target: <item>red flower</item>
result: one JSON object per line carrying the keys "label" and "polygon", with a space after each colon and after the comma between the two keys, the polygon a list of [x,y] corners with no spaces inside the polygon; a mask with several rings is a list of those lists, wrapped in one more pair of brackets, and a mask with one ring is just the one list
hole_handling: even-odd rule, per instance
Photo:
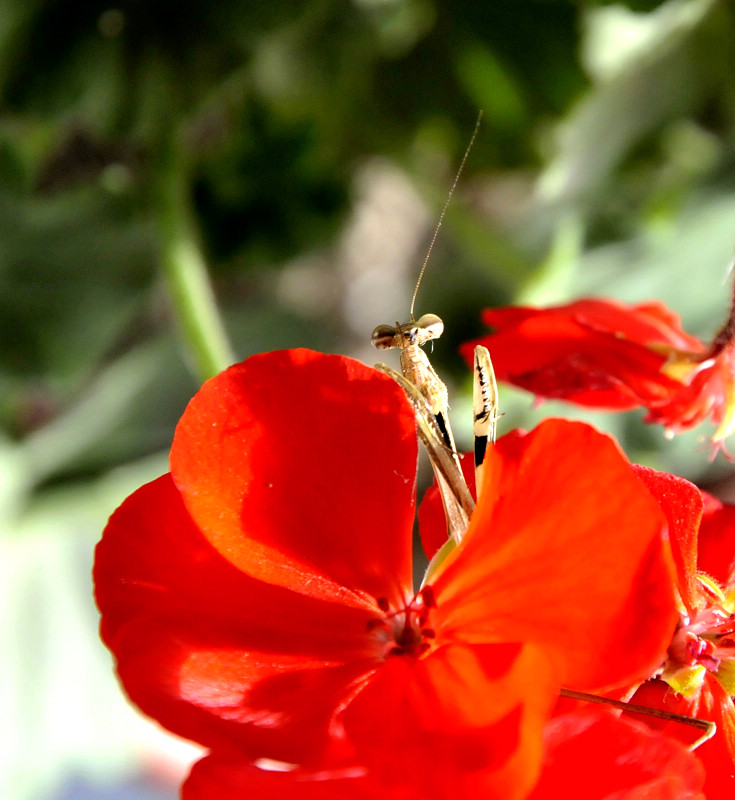
{"label": "red flower", "polygon": [[[735,707],[732,696],[735,692],[735,583],[733,569],[735,562],[735,507],[727,506],[707,495],[702,495],[696,487],[682,479],[641,468],[641,473],[670,520],[671,542],[678,575],[677,586],[682,605],[681,618],[659,676],[640,687],[632,698],[632,702],[714,722],[718,725],[715,736],[696,750],[707,770],[705,789],[708,800],[730,800],[735,792]],[[676,723],[648,720],[649,724],[692,742],[699,734]]]}
{"label": "red flower", "polygon": [[[207,382],[188,407],[175,433],[169,474],[137,490],[112,517],[96,553],[95,578],[102,637],[114,653],[122,683],[136,704],[171,730],[211,748],[216,763],[254,764],[265,757],[296,765],[301,775],[355,775],[363,772],[407,798],[523,797],[535,781],[541,756],[541,730],[561,684],[583,691],[598,691],[645,678],[661,660],[675,623],[671,570],[661,540],[664,520],[655,502],[611,439],[578,422],[548,421],[529,434],[509,434],[487,453],[483,494],[463,540],[417,593],[412,589],[411,560],[416,444],[413,413],[400,388],[379,372],[346,358],[298,350],[258,355]],[[203,766],[194,773],[198,785],[220,771]],[[644,637],[638,623],[642,608],[647,618]]]}
{"label": "red flower", "polygon": [[718,427],[711,439],[718,447],[735,428],[735,310],[709,347],[681,330],[679,318],[658,301],[630,306],[612,300],[584,299],[566,305],[542,309],[511,307],[486,310],[483,315],[484,322],[495,330],[492,334],[462,346],[463,355],[472,362],[474,346],[480,342],[489,348],[498,378],[533,392],[541,398],[558,398],[586,406],[625,410],[641,406],[649,410],[645,421],[664,425],[670,435],[692,428],[709,417]]}

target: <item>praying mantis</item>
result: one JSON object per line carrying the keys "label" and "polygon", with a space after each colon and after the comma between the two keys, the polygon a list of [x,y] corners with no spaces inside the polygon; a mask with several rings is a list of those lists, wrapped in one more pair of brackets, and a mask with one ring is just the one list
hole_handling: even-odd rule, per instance
{"label": "praying mantis", "polygon": [[[415,320],[414,311],[418,291],[446,212],[479,129],[482,114],[479,114],[473,133],[441,213],[415,286],[410,308],[408,322],[378,325],[372,332],[371,342],[378,349],[401,349],[401,373],[382,363],[375,366],[403,386],[416,415],[418,434],[429,455],[437,480],[447,520],[449,537],[456,545],[462,540],[475,504],[463,476],[448,416],[448,392],[421,346],[440,337],[444,329],[443,321],[436,314],[426,314]],[[476,482],[479,490],[487,442],[495,442],[498,413],[498,392],[489,352],[484,346],[475,348],[473,418]]]}

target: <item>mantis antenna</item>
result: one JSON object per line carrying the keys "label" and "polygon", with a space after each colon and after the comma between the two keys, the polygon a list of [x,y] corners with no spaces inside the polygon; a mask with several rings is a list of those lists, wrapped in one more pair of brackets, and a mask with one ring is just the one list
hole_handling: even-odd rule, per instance
{"label": "mantis antenna", "polygon": [[446,213],[460,178],[462,172],[470,152],[476,139],[480,126],[484,111],[480,110],[475,125],[473,132],[452,184],[441,212],[427,251],[425,258],[419,273],[412,297],[410,308],[410,319],[414,320],[414,309],[419,287],[427,267],[430,256],[436,241]]}

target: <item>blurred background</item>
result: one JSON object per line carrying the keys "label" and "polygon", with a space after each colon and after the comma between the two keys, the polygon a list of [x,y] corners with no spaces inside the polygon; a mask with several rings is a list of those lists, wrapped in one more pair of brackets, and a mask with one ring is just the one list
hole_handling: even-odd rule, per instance
{"label": "blurred background", "polygon": [[[0,0],[0,736],[0,797],[5,800],[171,800],[196,750],[164,734],[126,705],[113,676],[110,657],[99,642],[89,574],[93,548],[109,514],[135,487],[167,470],[167,451],[177,419],[202,380],[228,362],[262,350],[300,346],[381,361],[368,344],[373,326],[405,319],[418,270],[480,109],[485,117],[433,253],[415,310],[442,315],[447,329],[432,358],[452,388],[454,424],[465,445],[469,432],[469,375],[457,352],[458,343],[481,332],[481,308],[511,302],[552,303],[591,293],[635,302],[660,297],[682,316],[687,331],[708,339],[728,312],[735,233],[735,6],[726,0],[606,1],[520,0],[462,3],[455,0],[122,0]],[[670,442],[633,412],[593,419],[619,436],[633,459],[726,490],[732,466],[721,456],[712,463],[698,431]],[[528,426],[547,414],[581,415],[570,407],[549,403],[534,411],[530,395],[502,388],[503,427]]]}

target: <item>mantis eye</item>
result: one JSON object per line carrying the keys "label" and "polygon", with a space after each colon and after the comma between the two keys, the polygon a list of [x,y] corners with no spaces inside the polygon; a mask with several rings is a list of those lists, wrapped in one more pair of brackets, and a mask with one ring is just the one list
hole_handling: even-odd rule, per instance
{"label": "mantis eye", "polygon": [[390,325],[384,324],[376,327],[371,334],[371,342],[376,349],[390,349],[398,346],[396,340],[399,335],[398,329]]}
{"label": "mantis eye", "polygon": [[426,341],[439,338],[442,334],[444,329],[444,324],[440,317],[434,314],[425,314],[420,317],[416,324],[416,328],[422,333],[421,337],[422,341]]}

